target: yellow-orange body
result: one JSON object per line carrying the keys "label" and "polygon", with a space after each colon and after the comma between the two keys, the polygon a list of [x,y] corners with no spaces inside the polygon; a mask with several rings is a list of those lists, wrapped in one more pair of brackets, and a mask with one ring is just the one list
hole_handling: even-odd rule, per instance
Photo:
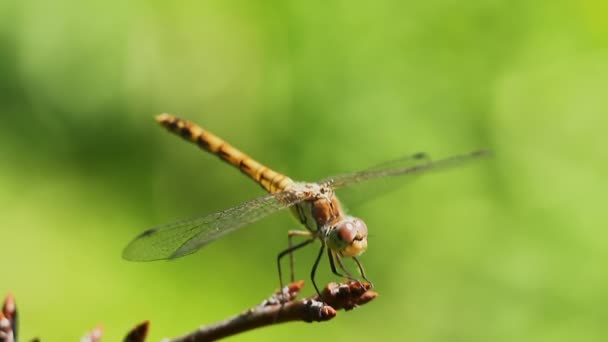
{"label": "yellow-orange body", "polygon": [[[289,254],[292,281],[294,280],[293,269],[293,252],[315,241],[320,241],[321,245],[311,272],[311,279],[317,293],[321,294],[315,282],[315,273],[323,252],[327,253],[332,272],[336,275],[359,281],[344,267],[341,257],[349,257],[355,262],[363,279],[367,280],[364,269],[357,257],[367,249],[368,228],[362,219],[344,213],[333,190],[346,186],[381,177],[421,173],[429,170],[449,167],[487,155],[487,151],[479,150],[433,162],[422,152],[385,167],[378,167],[333,177],[317,183],[295,182],[288,177],[263,165],[210,132],[194,124],[168,114],[160,114],[156,119],[164,127],[232,165],[259,184],[271,194],[259,197],[225,210],[148,229],[132,240],[123,252],[123,258],[134,261],[147,261],[178,258],[194,252],[203,246],[231,232],[288,207],[307,230],[292,230],[288,232],[289,247],[278,254],[277,265],[282,285],[281,258]],[[293,245],[292,238],[300,236],[306,239]]]}
{"label": "yellow-orange body", "polygon": [[294,183],[290,178],[271,169],[263,165],[244,153],[229,144],[219,137],[195,124],[167,114],[161,114],[156,118],[159,123],[171,131],[194,143],[204,150],[217,156],[224,161],[232,165],[261,185],[264,189],[270,193],[274,193],[285,190],[286,188]]}

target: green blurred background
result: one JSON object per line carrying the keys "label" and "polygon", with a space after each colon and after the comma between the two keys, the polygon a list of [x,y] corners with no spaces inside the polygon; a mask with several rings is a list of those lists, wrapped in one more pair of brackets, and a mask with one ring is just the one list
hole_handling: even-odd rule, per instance
{"label": "green blurred background", "polygon": [[[608,255],[606,196],[608,105],[608,6],[606,1],[429,1],[425,2],[217,1],[108,1],[100,2],[12,0],[0,2],[0,194],[2,269],[0,293],[14,292],[21,315],[22,337],[40,336],[45,341],[74,341],[100,322],[106,329],[106,341],[118,341],[135,323],[152,320],[151,341],[180,334],[235,313],[262,300],[277,287],[275,256],[286,244],[286,231],[299,226],[286,214],[276,215],[217,242],[192,256],[170,262],[132,263],[121,260],[121,251],[130,239],[147,227],[232,206],[263,193],[258,186],[219,161],[157,127],[152,115],[168,111],[203,125],[265,163],[295,179],[312,180],[345,171],[355,170],[421,150],[440,157],[484,147],[494,150],[494,157],[449,171],[430,174],[413,182],[402,179],[389,182],[394,191],[379,197],[377,189],[368,189],[375,200],[358,204],[345,193],[342,199],[354,214],[366,219],[371,234],[368,251],[362,259],[381,296],[374,302],[326,324],[289,324],[251,332],[233,339],[243,341],[405,341],[604,341],[608,333],[608,278],[605,265]],[[306,280],[316,247],[298,254],[297,276]],[[319,283],[334,280],[323,263]]]}

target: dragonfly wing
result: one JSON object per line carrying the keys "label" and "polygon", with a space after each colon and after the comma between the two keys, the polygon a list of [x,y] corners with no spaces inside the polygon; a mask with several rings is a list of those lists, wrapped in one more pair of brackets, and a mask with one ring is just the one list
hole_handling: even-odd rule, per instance
{"label": "dragonfly wing", "polygon": [[285,191],[251,200],[235,207],[214,213],[148,229],[130,242],[123,252],[123,258],[132,261],[148,261],[177,258],[194,252],[209,243],[231,232],[281,210],[294,205],[306,199],[289,191]]}
{"label": "dragonfly wing", "polygon": [[321,182],[329,186],[334,189],[356,184],[381,177],[419,174],[433,170],[439,170],[460,165],[466,162],[480,158],[489,155],[489,151],[485,150],[478,150],[466,154],[458,155],[435,161],[433,161],[424,153],[419,153],[361,171],[340,175],[322,180]]}

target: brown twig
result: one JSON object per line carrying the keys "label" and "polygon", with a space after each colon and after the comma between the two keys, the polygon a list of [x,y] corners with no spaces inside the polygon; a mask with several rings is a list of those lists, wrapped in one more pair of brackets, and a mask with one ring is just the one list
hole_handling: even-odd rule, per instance
{"label": "brown twig", "polygon": [[297,296],[305,284],[301,280],[285,287],[257,306],[249,309],[242,313],[216,323],[201,327],[185,335],[164,341],[169,342],[193,342],[214,341],[222,338],[258,328],[276,324],[294,321],[315,322],[327,321],[335,317],[340,309],[349,310],[375,299],[378,293],[370,290],[371,286],[369,283],[351,282],[342,284],[330,283],[324,289],[322,294],[323,302],[318,295],[296,301]]}

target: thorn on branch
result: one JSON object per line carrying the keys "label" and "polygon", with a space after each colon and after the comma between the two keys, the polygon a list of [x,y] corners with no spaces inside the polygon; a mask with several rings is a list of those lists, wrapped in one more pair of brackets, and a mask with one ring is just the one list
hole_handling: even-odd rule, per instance
{"label": "thorn on branch", "polygon": [[130,331],[124,339],[124,342],[144,342],[147,336],[149,328],[149,321],[144,321],[136,326],[132,329]]}

